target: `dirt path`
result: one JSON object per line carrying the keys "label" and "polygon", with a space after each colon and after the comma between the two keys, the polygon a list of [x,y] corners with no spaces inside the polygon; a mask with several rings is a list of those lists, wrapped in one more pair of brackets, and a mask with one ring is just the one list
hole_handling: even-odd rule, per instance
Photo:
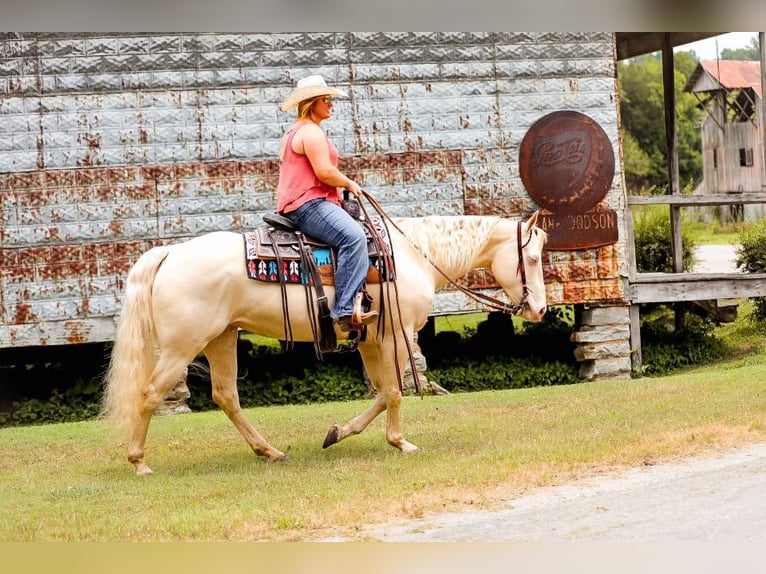
{"label": "dirt path", "polygon": [[586,479],[573,484],[545,489],[538,493],[511,500],[492,511],[464,512],[435,515],[401,524],[371,527],[365,534],[368,538],[383,541],[645,541],[766,542],[766,444],[755,444],[700,458],[687,459],[679,462],[627,470],[611,477]]}

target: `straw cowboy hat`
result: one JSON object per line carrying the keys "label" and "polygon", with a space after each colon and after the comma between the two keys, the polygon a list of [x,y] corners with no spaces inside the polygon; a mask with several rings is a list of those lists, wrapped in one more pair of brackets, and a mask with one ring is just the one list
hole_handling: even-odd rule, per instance
{"label": "straw cowboy hat", "polygon": [[301,101],[325,95],[340,97],[348,97],[347,93],[335,88],[329,87],[321,75],[312,75],[298,81],[297,86],[287,97],[281,105],[281,111],[288,111],[298,105]]}

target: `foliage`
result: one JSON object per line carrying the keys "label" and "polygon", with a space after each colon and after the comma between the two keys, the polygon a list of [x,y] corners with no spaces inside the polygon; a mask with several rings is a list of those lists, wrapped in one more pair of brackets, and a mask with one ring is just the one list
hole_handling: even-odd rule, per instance
{"label": "foliage", "polygon": [[[493,312],[474,327],[466,327],[462,334],[449,331],[440,332],[432,342],[422,341],[421,347],[428,361],[428,377],[451,392],[461,392],[566,385],[579,382],[573,344],[570,339],[575,317],[573,306],[551,307],[541,323],[523,323],[523,328],[518,327],[510,316]],[[300,344],[287,353],[271,345],[257,345],[243,338],[238,345],[238,391],[242,407],[346,401],[363,398],[367,390],[358,353],[336,353],[324,356],[324,362],[317,362],[312,344]],[[76,378],[74,384],[67,385],[60,357],[57,361],[49,361],[28,370],[26,363],[19,365],[26,371],[40,370],[36,375],[52,386],[45,393],[34,385],[7,386],[0,390],[7,394],[11,388],[17,390],[14,400],[5,399],[0,410],[0,426],[12,426],[91,419],[97,415],[100,395],[100,375]],[[669,333],[656,326],[644,325],[642,333],[646,374],[664,373],[671,369],[705,362],[719,357],[722,351],[710,326],[702,323],[683,333]],[[212,401],[208,369],[202,357],[189,371],[187,381],[191,394],[189,405],[194,412],[218,408]],[[102,354],[108,349],[100,346]]]}
{"label": "foliage", "polygon": [[525,388],[579,383],[577,371],[572,365],[559,362],[548,363],[534,359],[523,359],[509,360],[503,357],[494,357],[486,359],[467,359],[429,371],[429,378],[451,392],[457,392]]}
{"label": "foliage", "polygon": [[74,422],[93,418],[98,414],[99,408],[100,392],[98,380],[77,379],[73,385],[62,390],[52,389],[50,396],[43,399],[37,398],[21,399],[12,402],[7,412],[0,411],[0,427],[4,426],[62,422]]}
{"label": "foliage", "polygon": [[[740,270],[751,273],[761,273],[766,272],[766,220],[761,220],[743,226],[738,237],[735,255],[735,264]],[[755,323],[766,324],[766,298],[752,298],[753,307],[750,317]]]}
{"label": "foliage", "polygon": [[629,132],[626,129],[623,134],[624,171],[629,182],[629,189],[644,189],[650,186],[650,182],[656,179],[655,174],[656,168],[652,159],[649,155],[640,145],[634,136]]}
{"label": "foliage", "polygon": [[[666,186],[668,181],[667,166],[668,150],[665,131],[664,94],[661,57],[656,54],[619,62],[618,69],[625,173],[628,190],[633,193],[649,188]],[[702,175],[702,168],[699,124],[702,113],[693,94],[684,92],[684,88],[697,63],[696,59],[688,52],[681,51],[674,55],[674,73],[676,132],[679,156],[679,178],[683,185],[694,187]]]}
{"label": "foliage", "polygon": [[[242,374],[238,383],[238,391],[241,405],[245,408],[271,405],[300,404],[350,400],[362,398],[366,391],[361,368],[354,368],[341,364],[316,363],[303,366],[299,372],[294,372],[292,368],[278,368],[277,365],[297,364],[302,363],[289,354],[276,355],[274,350],[261,347],[251,353],[249,363],[252,367],[263,361],[264,365],[270,364],[277,370],[265,370],[263,366],[255,370]],[[200,377],[199,374],[190,374],[187,381],[191,394],[188,404],[193,411],[202,411],[217,408],[210,396],[210,382],[207,376]],[[258,376],[250,376],[254,371]]]}
{"label": "foliage", "polygon": [[421,340],[421,348],[428,361],[429,369],[434,370],[468,358],[485,359],[502,356],[519,359],[537,358],[545,362],[572,362],[574,346],[570,339],[574,317],[573,306],[551,307],[541,321],[537,323],[525,322],[518,333],[511,315],[495,312],[489,313],[485,321],[479,323],[475,329],[465,328],[462,334],[450,331],[437,334],[435,340],[431,342]]}
{"label": "foliage", "polygon": [[[634,228],[636,263],[638,272],[673,272],[673,263],[669,209],[665,206],[646,206],[641,208],[634,208]],[[689,225],[681,225],[682,257],[683,266],[686,271],[694,265],[694,251],[696,244]]]}
{"label": "foliage", "polygon": [[667,315],[653,320],[643,321],[641,327],[642,351],[642,361],[644,365],[644,375],[658,375],[670,373],[681,368],[709,363],[723,357],[728,349],[715,331],[715,325],[712,321],[687,314],[687,324],[684,330],[677,332],[667,328]]}
{"label": "foliage", "polygon": [[760,61],[760,49],[758,37],[757,35],[751,38],[749,43],[746,47],[740,48],[725,48],[720,51],[720,59],[725,60],[741,60]]}
{"label": "foliage", "polygon": [[[101,381],[106,365],[104,346],[100,344],[76,345],[76,352],[71,345],[40,348],[20,348],[0,349],[0,426],[79,421],[94,417],[98,413],[101,390]],[[72,360],[73,354],[78,360]]]}

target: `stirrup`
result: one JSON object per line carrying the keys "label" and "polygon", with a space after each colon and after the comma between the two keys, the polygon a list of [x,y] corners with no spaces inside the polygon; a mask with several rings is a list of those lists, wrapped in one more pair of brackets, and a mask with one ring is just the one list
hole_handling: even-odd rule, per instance
{"label": "stirrup", "polygon": [[374,310],[364,311],[363,301],[364,301],[364,292],[358,292],[354,299],[353,309],[351,317],[351,323],[355,325],[368,325],[377,320],[378,312]]}

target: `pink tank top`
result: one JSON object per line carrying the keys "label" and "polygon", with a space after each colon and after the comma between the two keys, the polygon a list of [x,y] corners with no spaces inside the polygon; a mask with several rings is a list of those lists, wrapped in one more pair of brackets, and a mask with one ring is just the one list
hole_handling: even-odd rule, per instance
{"label": "pink tank top", "polygon": [[[336,187],[322,183],[315,174],[308,158],[305,154],[298,154],[292,150],[292,141],[294,136],[302,126],[296,126],[289,134],[285,145],[284,156],[281,160],[277,193],[277,212],[283,213],[292,212],[308,201],[319,198],[325,199],[339,205],[340,201]],[[332,165],[337,166],[338,158],[338,151],[335,145],[327,139]]]}

